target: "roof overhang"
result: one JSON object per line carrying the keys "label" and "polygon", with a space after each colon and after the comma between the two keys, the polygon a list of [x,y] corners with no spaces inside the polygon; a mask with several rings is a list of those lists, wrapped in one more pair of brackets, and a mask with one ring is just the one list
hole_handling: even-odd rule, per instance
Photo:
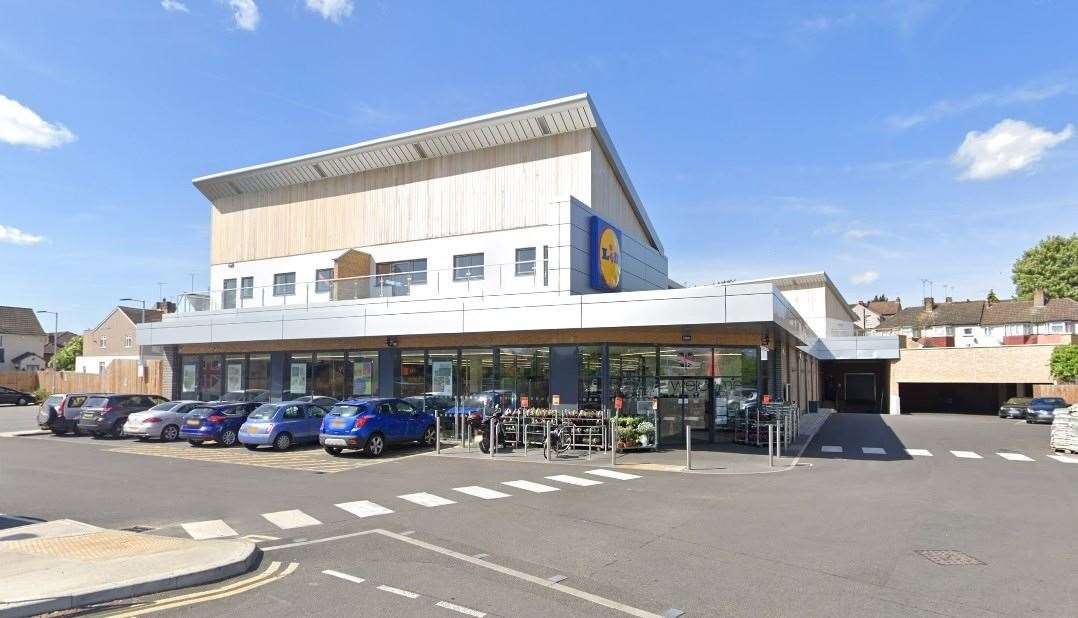
{"label": "roof overhang", "polygon": [[856,322],[861,319],[853,311],[850,305],[826,272],[822,271],[811,272],[781,276],[761,278],[744,281],[738,281],[738,283],[772,283],[781,290],[809,289],[819,287],[826,287],[839,301],[852,321]]}
{"label": "roof overhang", "polygon": [[582,93],[575,95],[388,136],[337,148],[195,178],[192,184],[211,201],[247,193],[253,193],[425,160],[587,129],[593,130],[651,243],[662,253],[663,249],[656,232],[636,192],[589,95]]}

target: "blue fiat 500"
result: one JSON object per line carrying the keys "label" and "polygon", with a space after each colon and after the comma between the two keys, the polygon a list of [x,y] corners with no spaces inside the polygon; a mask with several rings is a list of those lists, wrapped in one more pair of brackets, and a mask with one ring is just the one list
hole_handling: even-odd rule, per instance
{"label": "blue fiat 500", "polygon": [[272,445],[277,451],[285,451],[295,444],[318,442],[319,431],[326,412],[323,408],[312,403],[293,401],[279,403],[263,404],[252,412],[240,428],[239,441],[250,450],[254,450],[263,445]]}
{"label": "blue fiat 500", "polygon": [[369,456],[380,457],[388,444],[415,442],[430,446],[435,443],[435,418],[433,414],[420,411],[405,400],[393,398],[348,399],[332,407],[323,420],[318,440],[329,454],[338,456],[345,450],[361,450]]}
{"label": "blue fiat 500", "polygon": [[217,441],[221,446],[232,447],[238,442],[238,431],[249,413],[261,404],[251,402],[242,403],[218,403],[208,404],[194,408],[184,417],[184,421],[181,427],[180,438],[186,440],[193,446],[202,446],[205,441]]}

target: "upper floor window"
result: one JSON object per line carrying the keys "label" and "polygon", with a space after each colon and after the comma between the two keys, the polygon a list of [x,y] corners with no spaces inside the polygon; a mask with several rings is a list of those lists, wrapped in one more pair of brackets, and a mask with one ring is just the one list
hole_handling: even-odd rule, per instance
{"label": "upper floor window", "polygon": [[132,348],[133,346],[133,337],[130,335],[126,335],[124,338],[124,348]]}
{"label": "upper floor window", "polygon": [[962,329],[963,335],[964,335],[968,336],[973,335],[973,328],[968,327]]}
{"label": "upper floor window", "polygon": [[107,336],[102,335],[99,339],[99,345],[100,349],[106,349],[107,347]]}
{"label": "upper floor window", "polygon": [[388,262],[376,263],[377,282],[378,286],[391,286],[395,288],[407,289],[411,285],[422,285],[427,283],[427,259],[411,259]]}
{"label": "upper floor window", "polygon": [[274,275],[273,296],[289,296],[295,294],[295,272],[288,273],[279,273]]}
{"label": "upper floor window", "polygon": [[236,306],[236,288],[237,280],[234,278],[230,278],[223,281],[222,302],[222,308],[227,309],[234,309]]}
{"label": "upper floor window", "polygon": [[318,269],[315,273],[315,293],[327,293],[331,291],[332,287],[332,281],[334,272],[332,268],[328,268],[324,269]]}
{"label": "upper floor window", "polygon": [[240,295],[242,299],[253,299],[254,277],[242,277],[241,282]]}
{"label": "upper floor window", "polygon": [[484,253],[474,253],[476,254],[454,255],[454,270],[453,277],[455,281],[480,280],[484,278]]}
{"label": "upper floor window", "polygon": [[534,247],[518,248],[515,253],[515,275],[519,276],[534,275],[536,271],[536,251]]}

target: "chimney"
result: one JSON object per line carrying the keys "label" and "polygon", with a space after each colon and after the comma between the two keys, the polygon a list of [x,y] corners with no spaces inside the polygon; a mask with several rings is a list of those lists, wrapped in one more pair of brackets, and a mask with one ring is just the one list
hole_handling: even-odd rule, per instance
{"label": "chimney", "polygon": [[948,296],[944,298],[946,303],[950,303],[954,301],[953,300],[952,297]]}
{"label": "chimney", "polygon": [[898,309],[901,309],[901,298],[897,296],[895,298],[896,307],[897,305]]}
{"label": "chimney", "polygon": [[931,297],[924,297],[924,311],[933,311],[935,307],[934,299]]}
{"label": "chimney", "polygon": [[1041,309],[1045,307],[1046,301],[1045,290],[1042,288],[1036,288],[1033,293],[1033,307],[1036,309]]}
{"label": "chimney", "polygon": [[161,301],[156,302],[153,308],[164,313],[172,313],[176,312],[176,307],[175,303],[171,302],[166,299],[162,299]]}

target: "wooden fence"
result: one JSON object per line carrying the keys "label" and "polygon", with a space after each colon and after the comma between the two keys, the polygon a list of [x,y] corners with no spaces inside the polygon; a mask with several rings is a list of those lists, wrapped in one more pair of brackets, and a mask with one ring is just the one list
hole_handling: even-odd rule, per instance
{"label": "wooden fence", "polygon": [[1069,404],[1073,404],[1078,403],[1078,384],[1035,384],[1033,387],[1033,395],[1036,397],[1061,397]]}
{"label": "wooden fence", "polygon": [[31,392],[40,387],[50,393],[88,392],[162,394],[162,362],[158,360],[146,360],[142,378],[138,376],[138,360],[113,360],[102,374],[80,373],[72,371],[55,371],[50,369],[34,372],[8,372],[0,373],[0,384],[21,390]]}

